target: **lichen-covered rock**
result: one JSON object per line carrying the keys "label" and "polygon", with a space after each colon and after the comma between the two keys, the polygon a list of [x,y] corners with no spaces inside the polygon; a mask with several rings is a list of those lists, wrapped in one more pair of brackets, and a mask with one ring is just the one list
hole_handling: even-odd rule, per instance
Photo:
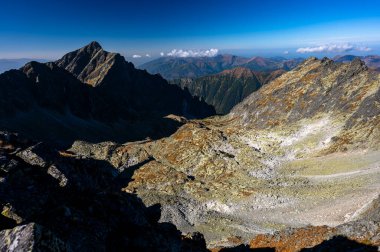
{"label": "lichen-covered rock", "polygon": [[[0,251],[7,251],[155,251],[205,251],[205,241],[201,235],[196,235],[189,237],[182,237],[181,233],[172,223],[158,223],[161,211],[160,205],[146,207],[135,195],[122,191],[123,187],[127,186],[135,169],[139,167],[138,163],[127,166],[123,169],[118,169],[106,161],[79,155],[74,155],[68,151],[58,151],[43,142],[38,145],[32,142],[24,146],[20,146],[16,136],[13,140],[3,140],[0,149],[5,157],[4,164],[7,168],[13,159],[18,161],[9,169],[1,170],[0,193],[0,206],[3,207],[0,218]],[[3,148],[12,144],[13,148]],[[43,164],[35,160],[43,160]]]}

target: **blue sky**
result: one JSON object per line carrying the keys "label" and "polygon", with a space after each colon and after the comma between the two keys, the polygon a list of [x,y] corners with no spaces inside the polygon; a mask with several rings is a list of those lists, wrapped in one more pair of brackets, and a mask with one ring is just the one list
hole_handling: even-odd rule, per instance
{"label": "blue sky", "polygon": [[355,1],[351,0],[321,0],[317,1],[293,0],[284,1],[264,0],[237,0],[233,1],[213,0],[152,1],[144,0],[133,1],[111,0],[75,0],[56,1],[48,0],[2,0],[0,11],[0,58],[45,58],[52,59],[60,57],[66,52],[82,46],[93,40],[99,41],[106,50],[119,52],[130,58],[134,55],[142,56],[134,60],[152,57],[158,57],[162,51],[166,55],[174,49],[180,50],[201,53],[212,48],[218,49],[218,53],[232,53],[246,56],[251,55],[272,56],[270,55],[307,56],[314,55],[318,56],[340,54],[379,54],[380,45],[380,1],[374,0]]}

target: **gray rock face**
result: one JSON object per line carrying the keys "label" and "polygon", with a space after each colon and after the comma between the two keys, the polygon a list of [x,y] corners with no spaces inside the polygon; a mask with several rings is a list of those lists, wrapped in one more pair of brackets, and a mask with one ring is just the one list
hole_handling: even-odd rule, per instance
{"label": "gray rock face", "polygon": [[38,166],[42,168],[46,167],[47,164],[44,159],[37,154],[33,150],[39,147],[37,145],[26,149],[18,153],[17,152],[17,156],[21,158],[25,162],[35,166]]}
{"label": "gray rock face", "polygon": [[34,223],[24,225],[14,227],[16,228],[0,231],[0,250],[3,251],[15,252],[20,251],[26,251],[30,252],[35,251],[45,251],[58,252],[71,251],[65,244],[63,241],[58,238],[51,232],[45,228],[41,226]]}

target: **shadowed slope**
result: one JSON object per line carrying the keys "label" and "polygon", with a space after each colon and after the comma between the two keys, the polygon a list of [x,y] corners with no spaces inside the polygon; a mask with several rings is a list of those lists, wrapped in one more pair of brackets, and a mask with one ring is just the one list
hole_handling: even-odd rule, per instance
{"label": "shadowed slope", "polygon": [[169,84],[159,76],[150,75],[145,71],[135,69],[132,63],[126,62],[121,55],[104,51],[97,42],[92,43],[80,49],[66,55],[60,60],[54,63],[43,64],[35,62],[29,63],[19,70],[10,71],[0,75],[0,96],[3,96],[0,112],[2,129],[19,132],[33,137],[71,143],[74,140],[80,139],[94,142],[107,140],[122,141],[143,139],[147,137],[156,138],[169,135],[181,124],[180,120],[172,120],[165,117],[171,114],[182,116],[200,118],[215,114],[214,109],[197,98],[175,86]]}

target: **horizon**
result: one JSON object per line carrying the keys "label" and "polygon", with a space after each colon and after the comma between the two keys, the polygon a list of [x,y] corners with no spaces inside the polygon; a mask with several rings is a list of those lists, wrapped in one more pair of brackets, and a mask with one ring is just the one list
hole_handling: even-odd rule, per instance
{"label": "horizon", "polygon": [[[337,55],[353,55],[360,56],[380,54],[380,3],[364,0],[358,5],[353,1],[332,1],[322,0],[317,5],[297,0],[281,3],[271,0],[264,2],[240,0],[233,4],[212,0],[202,1],[162,1],[158,2],[146,0],[135,2],[118,0],[109,2],[99,0],[93,1],[86,0],[76,1],[70,0],[63,3],[38,0],[31,3],[25,0],[14,2],[6,2],[0,11],[2,24],[0,30],[0,59],[17,59],[21,58],[53,60],[58,59],[66,53],[77,49],[94,40],[98,41],[107,51],[118,52],[136,65],[164,56],[176,56],[181,57],[198,55],[209,56],[220,54],[230,54],[246,57],[260,56],[265,57],[281,56],[287,58],[327,57],[332,58]],[[79,8],[82,13],[76,13]]]}
{"label": "horizon", "polygon": [[[115,52],[123,56],[126,60],[133,63],[137,68],[142,65],[149,62],[156,60],[160,58],[210,58],[225,55],[229,55],[236,56],[244,58],[251,59],[258,57],[267,58],[269,59],[279,57],[286,59],[292,59],[301,58],[306,59],[311,57],[315,57],[320,59],[326,57],[332,59],[335,57],[344,56],[366,57],[369,56],[378,56],[377,54],[369,52],[365,53],[350,53],[350,50],[346,53],[342,52],[343,53],[305,53],[300,55],[298,54],[286,54],[284,55],[273,53],[264,54],[256,53],[249,54],[249,49],[245,52],[241,53],[237,52],[237,54],[227,50],[225,51],[223,50],[214,55],[210,56],[206,55],[202,56],[187,56],[165,55],[167,54],[154,57],[150,56],[150,57],[143,56],[139,57],[127,56],[119,52]],[[79,49],[89,44],[90,42],[85,45],[82,45],[72,51],[68,51],[57,57],[53,58],[35,58],[31,57],[9,58],[1,58],[0,56],[0,61],[18,62],[19,61],[24,62],[35,61],[44,63],[45,62],[50,62],[58,60],[68,53]],[[114,52],[104,48],[102,44],[100,44],[105,51]]]}

